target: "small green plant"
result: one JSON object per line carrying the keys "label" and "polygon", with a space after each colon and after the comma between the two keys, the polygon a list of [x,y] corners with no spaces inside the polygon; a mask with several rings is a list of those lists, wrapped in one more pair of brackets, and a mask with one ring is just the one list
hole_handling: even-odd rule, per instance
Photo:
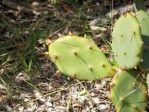
{"label": "small green plant", "polygon": [[136,14],[132,12],[123,15],[117,20],[114,26],[112,33],[112,45],[111,45],[115,60],[118,66],[118,68],[116,71],[110,62],[102,52],[95,44],[92,39],[85,37],[74,36],[68,35],[70,36],[64,36],[58,39],[49,45],[49,51],[48,53],[52,60],[56,65],[61,72],[69,76],[77,78],[81,80],[98,80],[106,77],[110,77],[114,76],[112,80],[111,87],[111,93],[110,97],[115,107],[117,112],[144,112],[146,109],[148,100],[146,90],[147,92],[147,87],[142,78],[142,74],[149,70],[149,65],[148,59],[149,55],[149,34],[148,30],[149,24],[149,16],[142,10],[137,10]]}

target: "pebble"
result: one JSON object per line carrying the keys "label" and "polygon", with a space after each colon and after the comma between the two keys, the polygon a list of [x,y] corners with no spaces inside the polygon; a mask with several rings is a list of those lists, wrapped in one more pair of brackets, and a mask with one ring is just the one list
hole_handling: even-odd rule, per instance
{"label": "pebble", "polygon": [[98,106],[97,109],[100,110],[104,110],[108,109],[109,105],[107,104],[102,104]]}
{"label": "pebble", "polygon": [[19,107],[18,110],[19,112],[23,112],[24,108],[25,107]]}
{"label": "pebble", "polygon": [[102,86],[104,87],[107,83],[106,81],[101,81]]}
{"label": "pebble", "polygon": [[25,98],[24,97],[24,102],[29,102],[30,100],[31,99]]}
{"label": "pebble", "polygon": [[67,109],[63,106],[59,106],[56,108],[62,109],[60,110],[64,110]]}
{"label": "pebble", "polygon": [[100,103],[100,99],[96,97],[94,97],[93,100],[96,104],[99,104]]}
{"label": "pebble", "polygon": [[80,96],[79,98],[80,102],[84,103],[88,98],[84,96]]}
{"label": "pebble", "polygon": [[48,107],[52,107],[53,106],[51,102],[46,102],[46,104]]}
{"label": "pebble", "polygon": [[33,2],[32,2],[31,6],[34,7],[41,5],[40,4],[40,3],[35,1]]}
{"label": "pebble", "polygon": [[109,91],[105,91],[105,95],[108,96],[110,95],[110,92]]}
{"label": "pebble", "polygon": [[48,108],[47,111],[48,112],[52,112],[52,108]]}
{"label": "pebble", "polygon": [[78,92],[74,92],[72,95],[73,100],[74,99],[77,99],[78,97]]}
{"label": "pebble", "polygon": [[43,103],[47,100],[45,98],[41,98],[39,99],[40,103]]}

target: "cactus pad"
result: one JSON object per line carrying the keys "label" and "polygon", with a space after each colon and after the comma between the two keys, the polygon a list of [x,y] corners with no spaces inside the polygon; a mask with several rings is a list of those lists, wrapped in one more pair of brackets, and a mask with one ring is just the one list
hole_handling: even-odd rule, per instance
{"label": "cactus pad", "polygon": [[143,44],[140,32],[140,28],[138,23],[136,19],[131,14],[127,13],[126,15],[122,15],[116,22],[112,33],[112,48],[114,53],[115,59],[121,69],[131,69],[137,66],[140,62],[141,61]]}
{"label": "cactus pad", "polygon": [[144,62],[140,63],[139,67],[143,69],[145,69],[149,68],[149,17],[147,13],[141,10],[141,11],[136,12],[136,17],[138,21],[138,22],[140,25],[142,38],[144,42],[144,49],[142,57],[143,61]]}
{"label": "cactus pad", "polygon": [[133,3],[135,11],[145,10],[146,9],[144,3],[144,1],[142,0],[132,0],[135,2]]}
{"label": "cactus pad", "polygon": [[142,70],[149,69],[149,47],[145,47],[143,53],[142,57],[142,61],[139,65],[139,66]]}
{"label": "cactus pad", "polygon": [[149,72],[146,77],[146,81],[148,88],[149,91]]}
{"label": "cactus pad", "polygon": [[118,112],[144,112],[147,106],[147,100],[146,85],[139,79],[138,74],[135,70],[131,70],[127,71],[121,71],[117,74],[115,76],[112,81],[113,86],[111,88],[111,95],[112,101],[117,111]]}
{"label": "cactus pad", "polygon": [[76,36],[65,36],[61,38],[49,45],[49,54],[52,60],[56,65],[61,72],[69,76],[77,78],[83,80],[97,80],[102,78],[107,77],[113,76],[115,72],[114,71],[110,63],[106,57],[91,39],[83,38]]}

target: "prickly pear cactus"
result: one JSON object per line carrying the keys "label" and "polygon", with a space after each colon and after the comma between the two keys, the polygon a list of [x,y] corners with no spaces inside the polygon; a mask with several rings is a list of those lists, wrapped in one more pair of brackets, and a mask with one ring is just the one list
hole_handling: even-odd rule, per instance
{"label": "prickly pear cactus", "polygon": [[144,1],[142,0],[132,0],[135,2],[133,3],[135,11],[145,10],[146,9],[144,3]]}
{"label": "prickly pear cactus", "polygon": [[[143,51],[142,60],[142,61],[139,65],[139,67],[143,70],[149,69],[149,46],[145,46]],[[149,37],[148,39],[148,45],[149,43]]]}
{"label": "prickly pear cactus", "polygon": [[[149,38],[149,16],[146,12],[141,10],[141,11],[136,12],[136,17],[138,22],[141,29],[141,32],[142,36],[146,36],[144,38],[148,38]],[[146,45],[146,40],[144,39],[145,43]]]}
{"label": "prickly pear cactus", "polygon": [[115,72],[112,67],[110,63],[103,53],[101,51],[92,40],[85,38],[81,38],[77,36],[65,36],[61,38],[49,45],[49,54],[52,60],[56,65],[61,72],[69,76],[77,78],[83,80],[97,80],[102,78],[107,77],[113,76]]}
{"label": "prickly pear cactus", "polygon": [[119,71],[114,77],[112,81],[111,94],[112,101],[117,111],[118,112],[145,112],[146,107],[147,103],[146,87],[140,79],[138,79],[138,74],[136,70],[131,70],[127,71]]}
{"label": "prickly pear cactus", "polygon": [[149,91],[149,72],[146,77],[146,81],[148,88]]}
{"label": "prickly pear cactus", "polygon": [[149,17],[147,13],[141,10],[141,11],[136,12],[136,17],[140,26],[141,30],[141,33],[144,44],[144,48],[142,58],[142,62],[139,66],[140,68],[145,69],[149,68]]}
{"label": "prickly pear cactus", "polygon": [[131,69],[137,66],[141,61],[142,56],[142,52],[143,44],[140,32],[140,28],[138,23],[135,17],[134,18],[131,14],[127,13],[128,14],[123,15],[116,21],[112,34],[112,48],[114,53],[115,59],[121,69]]}

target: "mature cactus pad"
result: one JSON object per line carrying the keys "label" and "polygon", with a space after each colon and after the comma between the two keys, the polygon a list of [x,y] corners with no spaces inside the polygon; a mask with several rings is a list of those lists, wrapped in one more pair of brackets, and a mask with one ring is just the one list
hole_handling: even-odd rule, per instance
{"label": "mature cactus pad", "polygon": [[137,72],[133,70],[128,70],[130,71],[121,71],[117,74],[115,76],[112,81],[113,85],[111,88],[111,95],[112,101],[117,111],[118,112],[144,112],[144,111],[146,108],[147,103],[146,86],[140,79],[137,78],[138,74]]}
{"label": "mature cactus pad", "polygon": [[144,49],[142,57],[143,61],[144,62],[140,63],[139,67],[143,69],[145,69],[149,68],[149,15],[145,12],[141,10],[141,11],[136,12],[136,17],[138,21],[138,22],[140,25],[142,38],[144,43]]}
{"label": "mature cactus pad", "polygon": [[116,21],[115,26],[112,33],[112,48],[114,53],[115,59],[118,64],[120,68],[125,69],[131,69],[137,66],[140,62],[141,61],[143,44],[140,32],[140,28],[138,23],[136,19],[131,14],[127,13],[126,15],[123,15]]}
{"label": "mature cactus pad", "polygon": [[49,54],[52,60],[56,65],[61,72],[69,76],[77,78],[83,80],[95,80],[100,79],[104,77],[109,77],[114,75],[114,71],[110,63],[103,53],[101,51],[91,39],[83,38],[76,36],[65,36],[61,38],[49,45]]}

